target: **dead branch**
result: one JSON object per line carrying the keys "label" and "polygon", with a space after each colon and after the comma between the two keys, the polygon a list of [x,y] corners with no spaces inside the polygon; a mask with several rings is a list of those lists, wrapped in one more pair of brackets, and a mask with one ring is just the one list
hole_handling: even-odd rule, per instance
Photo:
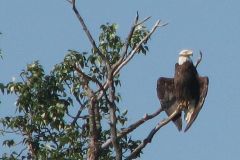
{"label": "dead branch", "polygon": [[[141,45],[154,33],[157,28],[163,26],[167,25],[166,23],[161,25],[160,24],[160,20],[158,20],[153,27],[149,33],[140,41],[132,51],[128,54],[127,58],[125,58],[125,60],[122,59],[127,53],[126,47],[130,44],[128,44],[125,48],[125,50],[126,52],[123,53],[121,59],[123,60],[116,62],[120,64],[116,64],[113,68],[113,72],[114,71],[112,76],[116,76],[118,74],[122,67],[126,65],[133,57]],[[110,84],[108,80],[107,81],[103,86],[103,89],[106,90],[109,86]],[[100,99],[103,96],[104,92],[99,90],[98,98],[96,99]],[[130,33],[129,34],[128,38],[131,38],[132,34],[132,33],[134,30],[134,28],[132,28]],[[138,18],[138,13],[136,19],[135,17],[135,22],[137,22]],[[129,43],[130,42],[126,42],[125,44]],[[146,19],[148,19],[147,17]]]}
{"label": "dead branch", "polygon": [[[117,137],[120,138],[121,138],[133,131],[141,125],[147,121],[155,117],[160,114],[163,110],[162,108],[159,108],[157,111],[149,115],[147,114],[144,115],[144,117],[132,124],[128,127],[124,129],[119,133]],[[104,143],[103,143],[101,147],[102,149],[106,149],[108,147],[112,144],[112,140],[110,139],[109,139]]]}
{"label": "dead branch", "polygon": [[[112,67],[113,75],[112,75],[113,77],[117,75],[123,66],[125,66],[133,57],[139,49],[140,46],[153,34],[158,27],[162,27],[168,25],[168,23],[165,23],[160,25],[160,20],[157,21],[150,31],[135,47],[128,55],[126,58],[128,48],[129,46],[130,41],[136,26],[137,26],[143,23],[149,19],[151,18],[149,17],[145,18],[143,21],[139,22],[138,21],[139,16],[137,12],[137,14],[134,24],[131,29],[127,39],[125,43],[124,52],[120,55],[122,55],[119,61]],[[103,89],[106,90],[109,86],[110,84],[108,80],[107,80],[103,86]],[[97,91],[99,92],[97,99],[100,99],[103,95],[104,94],[103,90],[101,90]]]}
{"label": "dead branch", "polygon": [[135,18],[134,22],[131,28],[127,38],[125,42],[123,48],[124,48],[123,50],[123,54],[122,52],[121,57],[115,65],[114,63],[113,69],[114,67],[113,71],[116,67],[118,67],[125,57],[127,53],[130,43],[131,39],[136,27],[137,21],[138,23],[139,15],[137,11],[137,14]]}
{"label": "dead branch", "polygon": [[135,24],[135,28],[136,27],[143,24],[144,23],[152,17],[150,16],[148,17],[147,17],[141,21]]}
{"label": "dead branch", "polygon": [[158,123],[155,127],[156,128],[153,128],[149,134],[136,149],[124,160],[129,160],[134,158],[140,153],[143,148],[145,148],[148,143],[151,143],[153,137],[158,130],[162,127],[169,123],[181,110],[180,108],[179,108],[174,112],[167,118]]}
{"label": "dead branch", "polygon": [[158,20],[153,27],[149,33],[138,43],[134,49],[130,52],[126,58],[114,71],[113,75],[119,74],[118,73],[121,69],[121,68],[127,64],[133,57],[137,51],[138,51],[140,46],[150,37],[157,28],[158,26],[159,28],[160,20]]}
{"label": "dead branch", "polygon": [[202,59],[202,54],[201,49],[199,53],[200,55],[200,56],[197,61],[195,65],[196,69],[197,67],[201,61]]}
{"label": "dead branch", "polygon": [[114,69],[112,70],[115,70],[122,62],[126,56],[128,52],[128,50],[130,43],[131,40],[134,32],[137,26],[138,26],[144,23],[152,17],[148,17],[143,20],[139,22],[138,23],[139,15],[137,11],[137,14],[133,24],[131,28],[127,38],[125,42],[123,48],[124,48],[123,50],[123,54],[122,52],[121,57],[118,61],[118,62],[115,63],[113,67]]}

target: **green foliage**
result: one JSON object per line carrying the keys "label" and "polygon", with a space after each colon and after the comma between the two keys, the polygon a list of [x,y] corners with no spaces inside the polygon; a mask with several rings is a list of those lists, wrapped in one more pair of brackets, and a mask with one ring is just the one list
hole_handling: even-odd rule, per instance
{"label": "green foliage", "polygon": [[[131,39],[130,45],[133,49],[149,32],[145,26],[141,25],[137,26],[137,27]],[[146,41],[138,48],[140,49],[136,52],[146,54],[148,50],[147,41]]]}
{"label": "green foliage", "polygon": [[121,54],[119,54],[124,44],[119,36],[117,36],[117,25],[115,24],[111,24],[111,26],[108,22],[106,25],[101,25],[100,29],[101,27],[102,32],[99,37],[99,48],[104,55],[106,56],[110,63],[111,64],[113,64],[117,62],[118,59],[119,61],[120,55]]}
{"label": "green foliage", "polygon": [[[107,67],[102,56],[98,54],[93,48],[92,53],[80,52],[74,50],[70,50],[61,63],[57,64],[49,74],[46,74],[42,66],[36,61],[28,65],[26,69],[20,74],[22,80],[18,82],[10,82],[5,86],[0,83],[0,89],[2,92],[6,89],[7,94],[13,94],[17,96],[16,107],[16,116],[0,118],[0,124],[4,134],[11,132],[19,135],[17,143],[12,139],[5,140],[2,144],[8,147],[14,147],[19,144],[27,150],[18,153],[14,152],[9,155],[5,154],[1,157],[4,159],[27,159],[86,159],[89,146],[88,146],[90,130],[89,117],[88,109],[90,101],[86,85],[90,86],[94,91],[95,95],[99,95],[100,91],[96,80],[103,85],[106,81],[108,77]],[[107,24],[101,26],[101,33],[99,37],[99,49],[107,60],[111,67],[120,59],[123,51],[124,43],[117,34],[117,24]],[[108,126],[109,118],[108,97],[110,93],[108,91],[106,96],[101,96],[96,103],[99,109],[100,115],[101,130],[99,142],[104,142],[112,137]],[[114,96],[114,102],[118,105],[116,106],[117,124],[118,128],[124,128],[127,121],[127,110],[121,111],[119,102],[121,101],[120,93],[116,92]],[[126,136],[119,140],[124,153],[128,153],[134,150],[141,141],[135,140],[128,136]],[[129,43],[131,50],[148,34],[147,29],[143,26],[136,29]],[[99,159],[115,159],[113,149],[114,148],[110,147],[101,151]],[[120,73],[113,77],[114,86],[117,90],[121,85],[120,78]],[[148,49],[146,42],[136,52],[145,54]]]}

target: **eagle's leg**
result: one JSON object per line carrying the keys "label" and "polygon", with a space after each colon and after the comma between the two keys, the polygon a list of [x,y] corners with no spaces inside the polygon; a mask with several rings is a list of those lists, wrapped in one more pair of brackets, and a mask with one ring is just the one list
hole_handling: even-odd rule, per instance
{"label": "eagle's leg", "polygon": [[178,108],[181,110],[185,109],[184,110],[188,107],[189,104],[189,101],[183,100],[181,100],[178,105]]}
{"label": "eagle's leg", "polygon": [[186,105],[184,105],[187,109],[189,107],[190,101],[186,100],[184,101],[185,103],[184,104]]}
{"label": "eagle's leg", "polygon": [[179,107],[182,109],[184,109],[188,108],[189,104],[190,104],[190,102],[186,100],[182,100],[182,102],[181,100],[178,106]]}
{"label": "eagle's leg", "polygon": [[191,102],[192,103],[191,101],[187,100],[181,100],[178,105],[178,109],[181,111],[184,111],[185,113],[185,119],[187,123],[189,123],[191,116],[193,112],[194,107],[193,109]]}
{"label": "eagle's leg", "polygon": [[185,119],[188,124],[194,111],[195,105],[195,101],[191,100],[189,100],[188,102],[187,100],[187,105],[185,109]]}

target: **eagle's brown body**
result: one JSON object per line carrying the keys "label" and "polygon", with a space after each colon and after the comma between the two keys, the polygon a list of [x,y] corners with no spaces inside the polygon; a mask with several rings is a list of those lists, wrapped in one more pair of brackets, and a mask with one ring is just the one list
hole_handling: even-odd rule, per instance
{"label": "eagle's brown body", "polygon": [[[191,60],[187,60],[180,64],[176,62],[175,69],[175,73],[174,78],[168,78],[162,77],[158,79],[157,85],[157,89],[158,97],[161,103],[162,108],[163,108],[169,117],[176,109],[180,107],[185,113],[185,119],[187,123],[185,130],[186,131],[189,129],[197,117],[202,107],[206,97],[208,89],[208,77],[203,77],[199,76],[197,71]],[[182,112],[178,113],[173,119],[173,121],[177,127],[179,131],[182,129],[182,118],[181,116]]]}
{"label": "eagle's brown body", "polygon": [[197,103],[199,99],[199,87],[198,74],[196,69],[192,62],[187,61],[180,65],[177,63],[176,62],[175,68],[174,83],[175,93],[176,99],[180,102],[189,102],[193,100]]}

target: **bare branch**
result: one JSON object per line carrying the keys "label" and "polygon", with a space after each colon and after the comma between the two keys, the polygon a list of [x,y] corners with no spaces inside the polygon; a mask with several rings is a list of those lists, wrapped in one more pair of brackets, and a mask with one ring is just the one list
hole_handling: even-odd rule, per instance
{"label": "bare branch", "polygon": [[146,18],[139,22],[135,24],[135,28],[136,27],[144,23],[152,17],[150,16]]}
{"label": "bare branch", "polygon": [[[112,68],[113,68],[112,71],[114,71],[112,76],[116,76],[124,65],[126,65],[133,57],[139,48],[142,44],[143,43],[153,34],[158,27],[166,26],[169,23],[165,23],[161,25],[160,24],[160,20],[158,20],[152,28],[150,32],[139,42],[133,50],[129,53],[127,58],[124,60],[125,56],[126,57],[128,49],[130,42],[131,39],[134,31],[137,25],[141,24],[151,18],[149,17],[145,18],[143,21],[139,22],[138,21],[139,16],[137,12],[137,14],[134,24],[131,29],[129,33],[128,37],[124,45],[125,45],[123,53],[120,55],[122,55],[118,62],[116,62]],[[109,86],[110,84],[108,80],[107,80],[103,86],[103,89],[106,90]],[[103,95],[104,94],[103,90],[100,90],[96,92],[99,92],[97,99],[100,99]]]}
{"label": "bare branch", "polygon": [[65,0],[71,4],[73,4],[73,1],[71,0]]}
{"label": "bare branch", "polygon": [[196,69],[197,67],[201,61],[202,59],[202,54],[201,49],[199,53],[200,53],[200,56],[197,61],[195,65]]}
{"label": "bare branch", "polygon": [[[127,54],[127,49],[129,44],[128,40],[129,42],[131,38],[135,27],[133,26],[129,34],[127,42],[125,42],[126,47],[125,48],[125,53],[124,51],[121,58],[113,67],[113,76],[116,76],[118,74],[122,67],[126,65],[133,57],[139,48],[142,44],[143,43],[154,33],[158,26],[159,27],[164,25],[166,24],[160,25],[160,20],[158,20],[155,24],[151,30],[136,46],[129,54],[127,58],[124,60],[125,55]],[[108,80],[107,81],[103,86],[103,89],[106,90],[109,86],[110,84]],[[104,92],[99,90],[98,98],[96,99],[100,99],[103,96]],[[135,23],[137,23],[138,17],[138,13],[137,16],[135,19]]]}
{"label": "bare branch", "polygon": [[180,107],[178,107],[177,110],[176,110],[167,118],[158,123],[155,127],[156,128],[153,128],[149,134],[136,149],[124,160],[129,160],[135,158],[148,143],[151,143],[152,139],[155,134],[159,129],[167,124],[181,111]]}
{"label": "bare branch", "polygon": [[160,20],[158,20],[153,27],[149,33],[138,43],[134,49],[130,52],[128,56],[115,70],[113,74],[114,75],[115,75],[119,72],[121,68],[127,64],[133,57],[137,51],[138,51],[140,46],[150,37],[157,28],[158,26],[159,28]]}
{"label": "bare branch", "polygon": [[113,67],[114,69],[112,70],[115,70],[122,62],[126,56],[127,54],[131,39],[135,30],[137,26],[142,24],[144,23],[151,18],[150,16],[146,18],[140,22],[138,22],[139,16],[137,11],[136,19],[135,17],[134,23],[131,28],[127,38],[125,42],[123,48],[124,48],[123,50],[123,54],[122,52],[121,57],[118,61]]}
{"label": "bare branch", "polygon": [[134,23],[131,28],[127,38],[125,42],[123,48],[124,48],[123,50],[123,54],[122,52],[121,57],[118,61],[113,67],[114,68],[118,67],[122,61],[123,61],[125,56],[126,56],[130,43],[131,39],[136,27],[136,25],[138,21],[139,18],[138,11],[135,19],[134,22]]}
{"label": "bare branch", "polygon": [[96,44],[95,41],[92,36],[85,23],[83,19],[78,11],[76,7],[76,0],[72,0],[72,3],[70,2],[72,5],[73,10],[79,21],[89,40],[92,45],[92,46],[95,52],[96,51],[98,53],[105,63],[106,63],[107,67],[111,67],[109,65],[109,63],[107,59],[99,49]]}
{"label": "bare branch", "polygon": [[[121,138],[133,131],[141,125],[147,121],[155,117],[160,114],[163,110],[162,108],[159,108],[157,111],[149,115],[147,114],[144,115],[144,117],[132,124],[128,127],[124,129],[119,133],[117,137],[120,138]],[[101,149],[104,149],[110,146],[112,143],[111,139],[109,139],[104,143],[103,143],[101,147],[103,148]]]}
{"label": "bare branch", "polygon": [[160,25],[157,26],[159,27],[163,27],[168,25],[170,23],[164,23]]}

